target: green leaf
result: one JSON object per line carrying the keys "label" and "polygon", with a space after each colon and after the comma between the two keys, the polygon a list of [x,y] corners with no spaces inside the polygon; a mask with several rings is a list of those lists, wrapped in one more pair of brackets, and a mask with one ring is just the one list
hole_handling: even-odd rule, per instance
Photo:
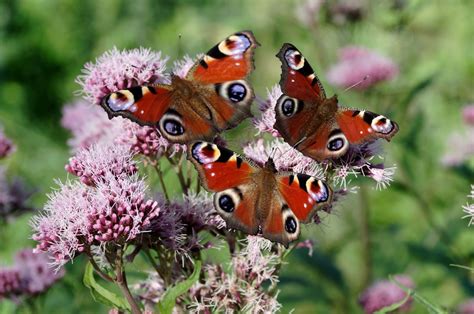
{"label": "green leaf", "polygon": [[168,288],[164,294],[162,299],[157,305],[157,309],[159,313],[164,314],[168,314],[172,313],[172,311],[176,303],[176,299],[180,296],[188,291],[194,283],[198,281],[201,269],[201,264],[200,260],[195,262],[195,267],[193,272],[189,278],[175,285]]}
{"label": "green leaf", "polygon": [[95,301],[99,302],[107,306],[129,311],[131,310],[129,305],[124,298],[108,290],[96,282],[94,275],[94,270],[92,264],[88,261],[85,271],[84,275],[83,280],[84,285],[89,288],[91,294]]}
{"label": "green leaf", "polygon": [[411,296],[419,303],[423,305],[427,309],[429,313],[438,314],[447,314],[448,312],[433,304],[423,297],[421,296],[413,290],[408,288],[404,286],[393,278],[392,276],[389,276],[390,280],[393,282],[403,290],[410,296]]}

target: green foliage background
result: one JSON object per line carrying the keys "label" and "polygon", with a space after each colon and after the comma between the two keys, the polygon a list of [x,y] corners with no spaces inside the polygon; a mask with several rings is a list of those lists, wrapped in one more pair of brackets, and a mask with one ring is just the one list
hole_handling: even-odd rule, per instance
{"label": "green foliage background", "polygon": [[[474,160],[455,168],[445,168],[440,163],[449,133],[463,130],[460,107],[474,100],[474,2],[467,0],[439,1],[365,1],[368,7],[361,21],[340,26],[331,23],[326,10],[321,11],[319,24],[311,29],[296,19],[295,10],[303,1],[240,1],[68,0],[2,0],[0,6],[0,121],[19,149],[13,156],[3,161],[11,176],[20,175],[39,191],[31,201],[39,208],[43,205],[54,178],[66,178],[63,167],[70,155],[65,143],[68,135],[59,125],[61,107],[72,100],[79,87],[74,81],[84,64],[115,46],[122,48],[148,47],[161,51],[175,61],[183,52],[192,56],[205,51],[228,34],[243,29],[252,29],[262,46],[256,52],[256,70],[251,78],[257,93],[262,96],[279,80],[280,64],[274,56],[284,42],[292,42],[304,53],[318,73],[329,95],[337,92],[343,104],[386,114],[400,123],[400,132],[386,148],[387,161],[398,165],[394,184],[385,191],[374,191],[372,183],[358,180],[362,190],[340,202],[335,213],[328,216],[320,226],[304,226],[303,238],[316,240],[315,252],[311,258],[302,249],[292,253],[282,271],[279,299],[284,304],[283,313],[295,308],[295,313],[326,312],[340,313],[358,312],[357,298],[368,282],[398,273],[407,273],[415,279],[418,293],[436,304],[451,309],[464,299],[474,295],[474,273],[449,265],[456,264],[474,267],[474,231],[468,227],[461,208],[474,180]],[[327,68],[337,60],[337,49],[350,44],[366,46],[393,58],[400,67],[399,78],[365,93],[332,89],[325,79]],[[79,259],[67,267],[68,276],[42,297],[42,313],[104,312],[108,310],[93,301],[81,280],[85,264]],[[27,216],[0,230],[0,259],[7,265],[18,248],[33,246]],[[255,133],[248,122],[232,133],[231,147],[238,150],[242,136],[251,136]],[[1,302],[0,309],[6,314],[15,310],[11,302]],[[427,312],[421,305],[415,305],[415,313]],[[395,2],[404,4],[401,9],[394,9]]]}

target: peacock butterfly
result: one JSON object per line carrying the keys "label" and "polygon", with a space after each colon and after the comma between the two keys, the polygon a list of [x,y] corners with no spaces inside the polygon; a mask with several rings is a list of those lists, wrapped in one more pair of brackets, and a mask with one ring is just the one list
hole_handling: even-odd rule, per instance
{"label": "peacock butterfly", "polygon": [[318,210],[332,201],[332,190],[325,182],[309,175],[289,173],[281,173],[277,171],[273,161],[270,157],[264,167],[255,166],[251,161],[241,157],[232,151],[209,142],[197,141],[188,146],[188,158],[195,166],[199,174],[202,185],[209,191],[214,192],[214,204],[217,211],[226,222],[228,227],[236,229],[252,235],[259,234],[268,239],[287,245],[298,238],[300,231],[300,223],[306,223],[310,222]]}
{"label": "peacock butterfly", "polygon": [[299,50],[291,44],[287,43],[282,46],[277,56],[282,62],[282,72],[280,84],[283,95],[277,100],[276,109],[276,121],[274,127],[282,136],[287,143],[293,146],[307,156],[319,161],[344,155],[347,151],[350,144],[359,144],[381,138],[389,141],[398,132],[398,125],[384,116],[368,111],[340,107],[336,96],[327,99],[323,86],[310,65]]}
{"label": "peacock butterfly", "polygon": [[213,140],[217,133],[235,126],[246,118],[251,116],[250,107],[255,96],[252,88],[247,80],[248,76],[254,68],[253,59],[254,50],[259,45],[251,31],[242,31],[231,35],[216,45],[197,61],[184,78],[172,74],[170,85],[159,84],[146,86],[137,86],[112,93],[108,95],[101,101],[101,105],[106,111],[110,117],[121,116],[128,118],[142,125],[156,126],[162,135],[171,142],[182,143],[188,143],[195,140]]}

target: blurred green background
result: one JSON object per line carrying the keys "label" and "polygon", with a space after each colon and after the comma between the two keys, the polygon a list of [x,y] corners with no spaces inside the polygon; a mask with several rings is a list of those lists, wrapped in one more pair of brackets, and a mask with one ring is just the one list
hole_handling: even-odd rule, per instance
{"label": "blurred green background", "polygon": [[[181,51],[192,56],[206,51],[225,36],[239,30],[252,29],[262,46],[256,52],[256,70],[251,78],[257,94],[265,98],[267,90],[279,81],[280,63],[274,56],[284,42],[292,42],[303,52],[318,73],[329,95],[337,92],[343,104],[385,114],[400,124],[400,132],[386,148],[387,165],[395,163],[398,167],[394,184],[386,190],[376,191],[369,180],[358,180],[361,190],[338,204],[335,212],[327,217],[320,226],[305,226],[303,236],[315,240],[315,252],[311,258],[302,250],[294,251],[282,271],[279,299],[285,313],[294,308],[296,313],[343,313],[360,311],[356,298],[371,280],[388,278],[390,274],[407,273],[414,279],[419,293],[440,306],[452,308],[474,293],[474,275],[468,271],[449,264],[459,264],[474,268],[474,232],[461,217],[474,176],[474,163],[472,159],[458,166],[447,168],[440,161],[446,150],[450,133],[463,130],[461,107],[474,101],[474,1],[435,1],[344,1],[361,4],[361,14],[343,22],[336,22],[331,8],[339,2],[329,1],[315,17],[320,21],[308,26],[297,17],[297,10],[308,1],[244,1],[64,0],[2,0],[0,4],[0,121],[6,133],[17,144],[17,151],[9,158],[2,160],[10,176],[19,175],[38,190],[31,202],[40,209],[55,178],[66,178],[64,166],[70,154],[66,142],[69,135],[59,124],[62,105],[71,101],[79,87],[74,81],[84,65],[113,47],[124,48],[148,47],[161,51],[173,61],[181,57]],[[401,68],[397,79],[365,92],[335,90],[325,81],[326,71],[337,59],[338,48],[353,44],[368,47],[392,58]],[[67,268],[69,274],[44,297],[44,312],[106,312],[105,308],[95,303],[81,282],[83,266],[80,259]],[[7,265],[17,249],[34,246],[26,215],[1,230],[0,260]],[[424,313],[427,309],[416,303],[413,312]],[[0,307],[5,312],[12,312],[12,306],[4,302]],[[243,128],[246,134],[255,134],[248,122]]]}

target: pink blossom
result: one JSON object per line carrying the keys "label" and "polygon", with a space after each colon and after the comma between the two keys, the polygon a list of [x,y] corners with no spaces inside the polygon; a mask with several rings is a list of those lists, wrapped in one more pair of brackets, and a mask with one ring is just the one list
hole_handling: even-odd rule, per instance
{"label": "pink blossom", "polygon": [[64,276],[64,270],[60,269],[56,272],[49,268],[49,259],[48,255],[43,253],[35,254],[32,249],[23,249],[16,254],[15,259],[15,265],[0,269],[0,300],[3,298],[9,298],[16,302],[22,297],[28,298],[44,292],[57,281]]}
{"label": "pink blossom", "polygon": [[101,99],[108,94],[118,90],[140,85],[152,84],[165,81],[167,78],[164,73],[167,57],[162,57],[161,52],[155,52],[150,49],[141,48],[137,49],[119,51],[115,46],[112,50],[106,52],[93,62],[86,63],[82,72],[83,74],[77,77],[76,82],[82,86],[82,93],[86,99],[91,103],[96,104],[100,103]]}
{"label": "pink blossom", "polygon": [[310,158],[305,156],[282,140],[281,138],[271,140],[268,144],[265,144],[263,139],[258,139],[257,141],[248,143],[243,149],[245,156],[251,159],[262,166],[267,162],[270,156],[273,160],[278,171],[289,171],[297,173],[302,173],[317,177],[318,178],[323,179],[325,175],[325,171],[319,163]]}
{"label": "pink blossom", "polygon": [[319,15],[321,8],[325,1],[326,0],[306,0],[296,6],[296,16],[300,22],[306,26],[310,27],[314,25],[315,23],[319,21]]}
{"label": "pink blossom", "polygon": [[125,131],[123,130],[129,121],[120,117],[109,120],[105,111],[97,106],[88,103],[82,100],[78,100],[63,107],[63,112],[61,121],[61,125],[72,133],[72,138],[68,139],[68,144],[74,152],[83,148],[87,148],[94,144],[105,143],[112,143],[117,137],[122,135]]}
{"label": "pink blossom", "polygon": [[273,128],[276,120],[275,115],[275,107],[278,99],[282,94],[281,90],[279,85],[274,85],[271,90],[267,90],[267,100],[259,105],[259,110],[262,112],[260,117],[256,118],[253,118],[253,122],[254,126],[258,129],[259,133],[266,132],[271,134],[276,137],[279,136],[279,132]]}
{"label": "pink blossom", "polygon": [[[470,218],[469,225],[472,225],[474,222],[474,203],[467,203],[467,204],[463,206],[463,211],[467,214],[462,218]],[[469,196],[467,197],[474,201],[474,185],[471,185],[471,192]]]}
{"label": "pink blossom", "polygon": [[474,314],[474,298],[472,298],[465,300],[463,303],[458,306],[457,311],[456,313],[461,314]]}
{"label": "pink blossom", "polygon": [[117,177],[131,175],[138,171],[137,165],[133,160],[133,155],[127,146],[108,144],[110,145],[93,145],[92,147],[78,151],[75,156],[71,157],[68,164],[65,167],[66,171],[80,178],[81,182],[87,185],[94,185],[104,180],[105,173],[110,173]]}
{"label": "pink blossom", "polygon": [[271,251],[272,243],[269,241],[260,237],[248,236],[244,243],[244,248],[236,255],[232,258],[231,263],[230,273],[224,271],[221,265],[217,264],[210,264],[205,267],[205,279],[204,283],[198,283],[193,286],[190,291],[191,298],[194,300],[191,307],[193,313],[212,312],[222,312],[229,313],[238,312],[261,313],[273,313],[279,310],[281,306],[278,302],[275,296],[271,296],[264,287],[263,282],[269,282],[272,287],[278,280],[276,273],[276,265],[282,262],[279,255]]}
{"label": "pink blossom", "polygon": [[[365,290],[359,299],[359,302],[366,313],[373,313],[383,308],[402,301],[408,294],[396,284],[390,281],[384,280],[375,283]],[[406,275],[398,275],[393,278],[400,284],[410,289],[414,289],[415,286],[412,279]],[[402,306],[398,308],[398,311],[405,312],[409,310],[412,302],[412,298],[409,298]]]}
{"label": "pink blossom", "polygon": [[380,82],[392,80],[398,75],[398,66],[390,59],[366,48],[354,46],[351,46],[341,49],[339,57],[339,63],[331,67],[327,75],[328,81],[332,84],[339,87],[346,88],[351,87],[358,90],[364,90],[375,85]]}
{"label": "pink blossom", "polygon": [[2,128],[0,126],[0,159],[4,158],[11,154],[11,153],[15,151],[15,146],[11,140],[5,135]]}
{"label": "pink blossom", "polygon": [[[185,55],[182,59],[174,62],[173,69],[172,73],[177,76],[181,78],[185,78],[189,71],[190,71],[196,60],[192,58],[187,55]],[[199,59],[204,55],[198,55],[195,59]]]}
{"label": "pink blossom", "polygon": [[467,161],[471,159],[474,154],[474,125],[468,125],[464,130],[455,132],[450,134],[446,142],[446,151],[444,155],[441,160],[441,163],[446,166],[452,167],[461,165]]}
{"label": "pink blossom", "polygon": [[462,114],[464,120],[467,125],[474,126],[474,104],[472,104],[464,106]]}

